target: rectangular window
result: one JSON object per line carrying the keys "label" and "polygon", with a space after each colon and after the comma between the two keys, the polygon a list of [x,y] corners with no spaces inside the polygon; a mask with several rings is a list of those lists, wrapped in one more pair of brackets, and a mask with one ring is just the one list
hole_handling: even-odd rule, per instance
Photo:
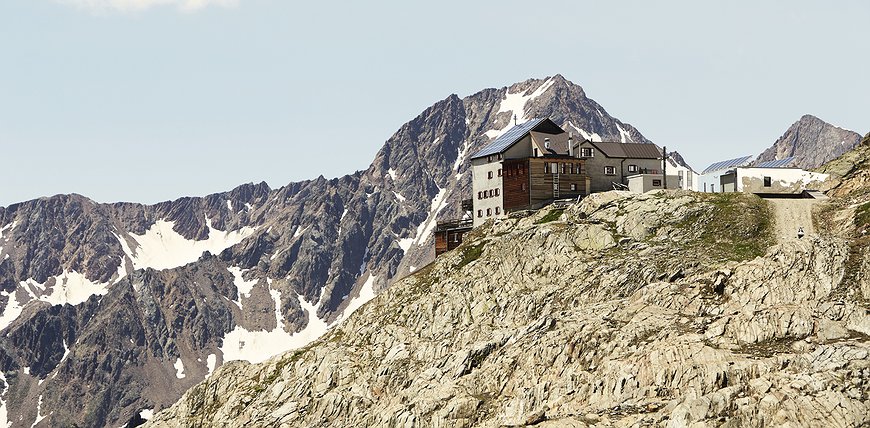
{"label": "rectangular window", "polygon": [[477,213],[478,218],[481,218],[482,216],[482,211],[480,208]]}
{"label": "rectangular window", "polygon": [[771,187],[772,185],[772,181],[771,177],[767,176],[765,176],[764,179],[764,187]]}
{"label": "rectangular window", "polygon": [[593,157],[593,152],[592,148],[581,148],[581,157]]}
{"label": "rectangular window", "polygon": [[500,169],[502,168],[498,169],[497,173],[498,177],[502,177],[502,169]]}
{"label": "rectangular window", "polygon": [[549,163],[545,162],[544,165],[544,171],[545,173],[549,173]]}
{"label": "rectangular window", "polygon": [[495,210],[495,214],[498,215],[500,214],[500,207],[496,207]]}
{"label": "rectangular window", "polygon": [[491,208],[487,208],[486,213],[486,214],[488,217],[491,216]]}
{"label": "rectangular window", "polygon": [[500,160],[502,159],[502,155],[500,154],[501,153],[497,154],[497,159]]}
{"label": "rectangular window", "polygon": [[478,198],[479,200],[482,199],[482,193],[480,190],[478,193]]}
{"label": "rectangular window", "polygon": [[570,183],[570,190],[572,191],[576,191],[576,184],[572,183],[571,185]]}
{"label": "rectangular window", "polygon": [[639,172],[638,171],[638,166],[636,165],[628,165],[628,172],[633,173]]}
{"label": "rectangular window", "polygon": [[662,180],[658,179],[654,179],[653,181],[652,179],[652,186],[655,187],[661,187],[662,183]]}
{"label": "rectangular window", "polygon": [[565,163],[561,163],[561,174],[566,174],[567,172],[567,164]]}
{"label": "rectangular window", "polygon": [[607,175],[615,175],[615,167],[611,166],[605,166],[604,169],[604,174]]}
{"label": "rectangular window", "polygon": [[487,158],[487,162],[490,163],[488,162],[492,162],[492,157],[490,154]]}
{"label": "rectangular window", "polygon": [[534,157],[538,157],[539,155],[538,148],[535,148],[533,149]]}
{"label": "rectangular window", "polygon": [[489,192],[489,197],[493,197],[494,195],[494,191],[495,190],[491,189],[487,192]]}
{"label": "rectangular window", "polygon": [[492,179],[493,177],[493,173],[492,171],[488,171],[488,179]]}
{"label": "rectangular window", "polygon": [[495,196],[499,196],[500,195],[500,191],[497,187],[497,189],[495,189]]}

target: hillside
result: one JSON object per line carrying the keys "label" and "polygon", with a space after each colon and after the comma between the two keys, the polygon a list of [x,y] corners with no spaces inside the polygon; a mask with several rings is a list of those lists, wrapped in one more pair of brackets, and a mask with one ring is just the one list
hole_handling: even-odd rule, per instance
{"label": "hillside", "polygon": [[625,426],[652,425],[682,427],[698,422],[721,426],[861,426],[869,423],[870,365],[870,287],[857,285],[849,279],[868,277],[869,263],[854,264],[855,228],[831,228],[819,236],[774,242],[770,208],[762,199],[746,195],[663,192],[641,195],[610,192],[592,196],[563,212],[543,210],[532,217],[486,224],[459,248],[385,291],[312,345],[256,365],[240,362],[228,364],[185,394],[173,407],[156,415],[147,426],[444,426]]}
{"label": "hillside", "polygon": [[224,362],[237,359],[258,362],[283,351],[304,346],[390,284],[433,261],[431,232],[438,218],[458,217],[461,199],[470,197],[467,157],[508,129],[516,118],[550,117],[574,133],[591,139],[648,142],[635,128],[611,116],[577,85],[558,75],[484,90],[462,98],[451,94],[399,128],[381,147],[368,169],[334,179],[318,178],[273,189],[264,183],[242,185],[232,191],[150,205],[131,203],[100,204],[80,195],[57,195],[0,208],[0,425],[4,416],[16,426],[76,424],[80,426],[117,426],[144,411],[159,410],[176,401],[187,388],[201,381]]}
{"label": "hillside", "polygon": [[861,136],[855,132],[834,126],[812,115],[805,115],[789,127],[786,131],[774,144],[759,155],[755,163],[795,157],[795,165],[805,169],[817,168],[851,150],[859,143]]}

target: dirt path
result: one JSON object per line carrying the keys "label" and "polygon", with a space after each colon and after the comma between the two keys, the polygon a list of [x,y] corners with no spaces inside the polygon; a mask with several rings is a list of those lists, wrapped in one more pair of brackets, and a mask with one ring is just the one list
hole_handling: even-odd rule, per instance
{"label": "dirt path", "polygon": [[812,206],[819,202],[817,199],[788,199],[773,198],[767,199],[775,213],[775,231],[778,242],[782,242],[797,239],[798,228],[803,228],[805,236],[810,235],[815,233],[812,220]]}

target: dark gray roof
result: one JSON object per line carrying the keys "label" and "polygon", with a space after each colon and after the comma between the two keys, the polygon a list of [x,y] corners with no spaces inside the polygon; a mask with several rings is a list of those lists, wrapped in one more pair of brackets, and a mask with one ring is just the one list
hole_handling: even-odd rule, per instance
{"label": "dark gray roof", "polygon": [[746,165],[753,156],[746,156],[738,158],[717,162],[712,164],[705,169],[701,174],[703,175],[712,172],[719,171],[735,167],[742,166]]}
{"label": "dark gray roof", "polygon": [[662,159],[662,152],[656,145],[647,143],[631,143],[609,142],[589,142],[595,147],[601,151],[606,156],[612,158],[652,159]]}
{"label": "dark gray roof", "polygon": [[[502,153],[515,143],[526,136],[532,130],[539,127],[550,129],[555,129],[562,130],[557,125],[547,118],[541,119],[533,119],[521,124],[515,126],[470,157],[474,159],[498,153]],[[541,125],[550,125],[545,127]]]}

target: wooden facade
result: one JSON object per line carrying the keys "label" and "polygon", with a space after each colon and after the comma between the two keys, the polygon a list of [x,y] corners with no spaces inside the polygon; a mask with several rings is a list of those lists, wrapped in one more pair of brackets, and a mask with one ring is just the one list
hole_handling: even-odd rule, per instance
{"label": "wooden facade", "polygon": [[547,203],[557,199],[575,198],[589,194],[589,179],[586,173],[583,159],[566,156],[549,156],[517,159],[507,159],[503,161],[503,188],[504,210],[508,212],[529,209],[535,209]]}
{"label": "wooden facade", "polygon": [[472,220],[456,220],[440,223],[438,223],[434,233],[435,237],[435,253],[436,257],[448,251],[455,249],[462,243],[464,235],[472,229]]}

